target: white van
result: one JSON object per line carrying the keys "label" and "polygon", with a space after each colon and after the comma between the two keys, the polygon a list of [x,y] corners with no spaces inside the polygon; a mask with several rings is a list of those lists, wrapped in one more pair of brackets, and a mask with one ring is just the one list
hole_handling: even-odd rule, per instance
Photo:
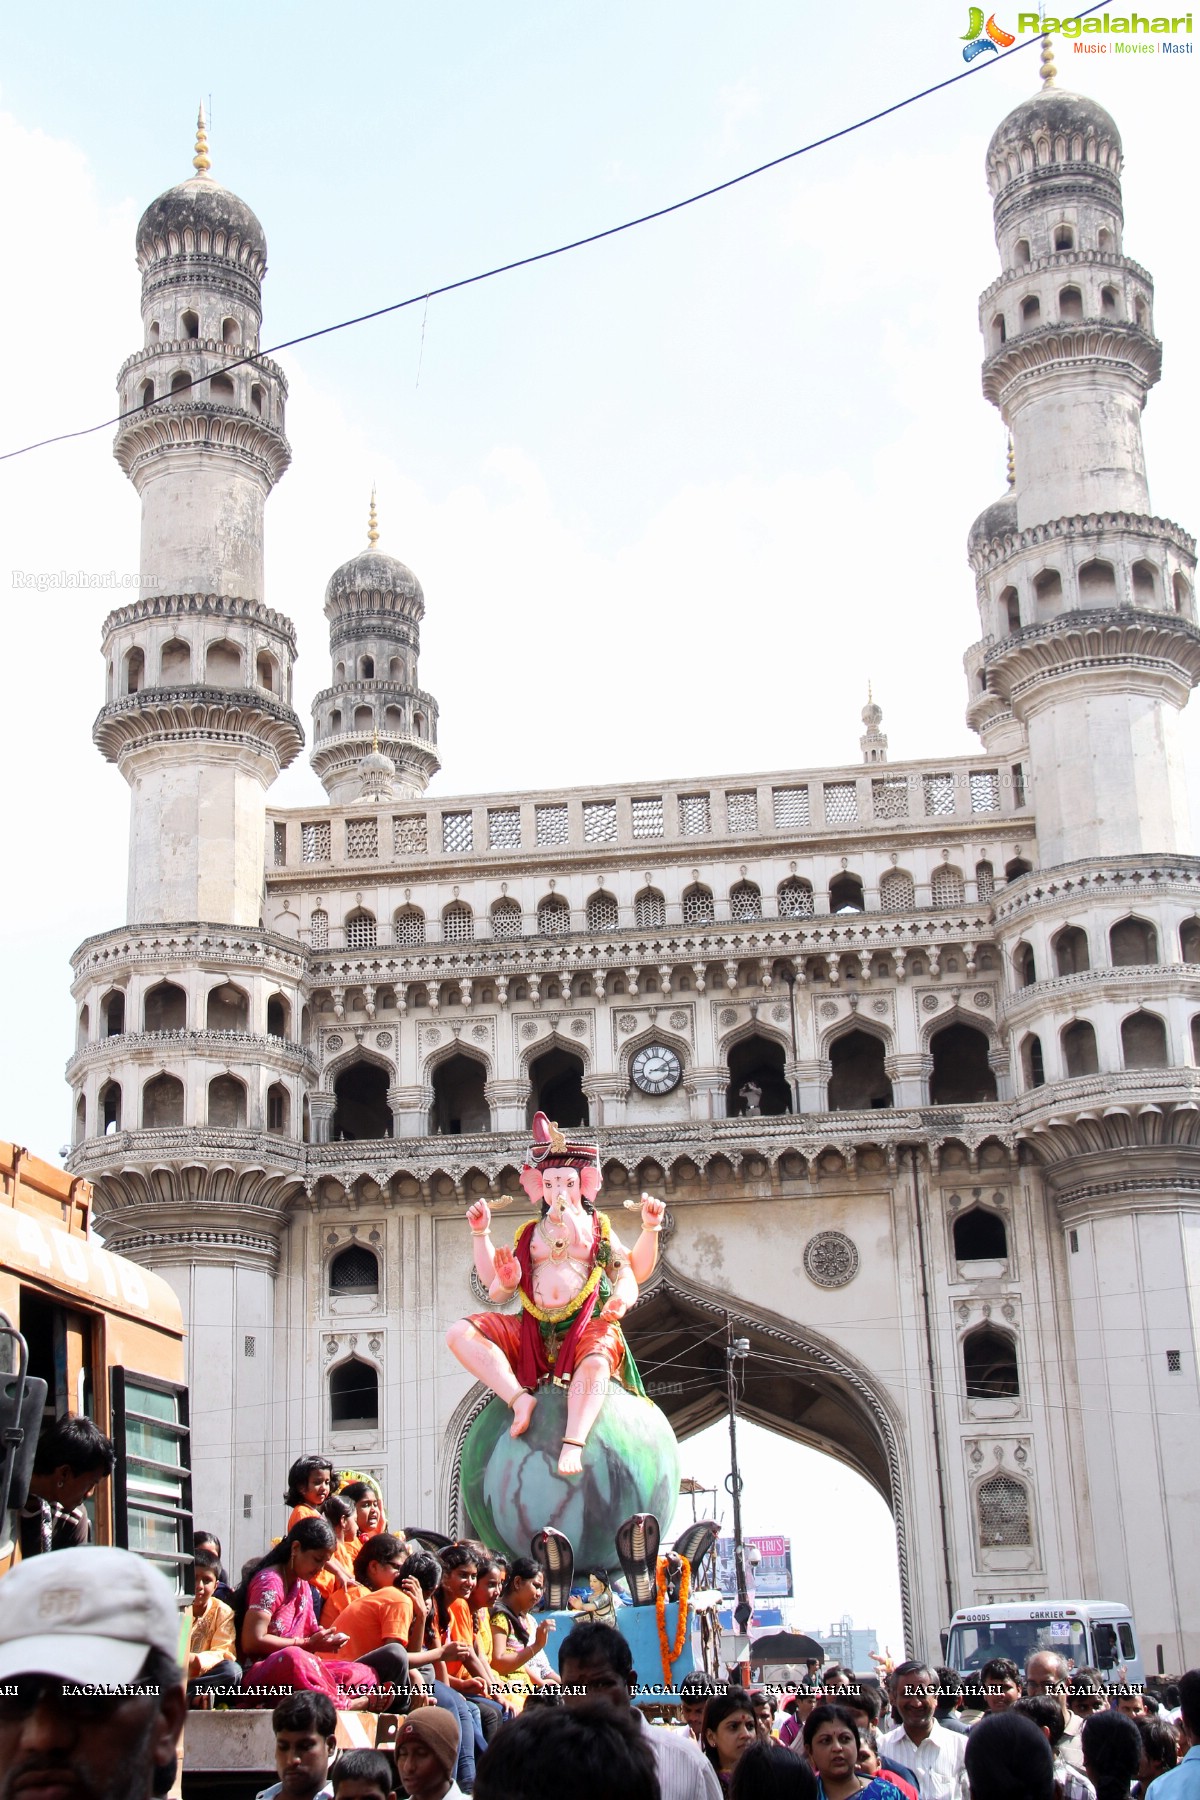
{"label": "white van", "polygon": [[973,1679],[990,1659],[1005,1656],[1023,1670],[1029,1655],[1042,1650],[1061,1654],[1072,1668],[1094,1667],[1110,1679],[1141,1685],[1146,1677],[1130,1609],[1120,1603],[1059,1600],[1028,1603],[1009,1603],[962,1609],[954,1614],[949,1630],[944,1662],[962,1676]]}

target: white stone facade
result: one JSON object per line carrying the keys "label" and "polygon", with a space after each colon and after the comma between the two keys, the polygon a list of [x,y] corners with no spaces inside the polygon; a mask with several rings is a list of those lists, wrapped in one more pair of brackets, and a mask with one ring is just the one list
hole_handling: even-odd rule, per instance
{"label": "white stone facade", "polygon": [[[253,214],[202,175],[154,202],[140,228],[147,344],[120,376],[127,407],[154,378],[168,397],[122,426],[117,451],[142,496],[152,593],[107,622],[108,695],[95,734],[133,790],[129,919],[76,953],[75,1168],[94,1180],[108,1242],[169,1278],[189,1319],[198,1507],[236,1564],[279,1528],[281,1479],[291,1457],[317,1447],[380,1474],[401,1523],[452,1524],[458,1451],[479,1396],[442,1344],[447,1324],[475,1306],[462,1210],[480,1194],[522,1216],[518,1176],[533,1106],[599,1131],[610,1208],[648,1186],[670,1204],[662,1265],[628,1324],[650,1386],[682,1432],[722,1415],[725,1311],[749,1340],[748,1414],[840,1456],[880,1488],[895,1512],[909,1646],[930,1653],[953,1605],[1069,1594],[1127,1600],[1170,1670],[1200,1661],[1200,1585],[1186,1547],[1200,1523],[1196,1325],[1188,1295],[1200,1268],[1200,859],[1192,856],[1174,727],[1200,669],[1193,539],[1149,512],[1139,413],[1159,367],[1149,275],[1123,256],[1117,127],[1093,103],[1047,88],[1003,122],[987,155],[1003,273],[983,296],[984,383],[1013,433],[1014,481],[970,532],[982,634],[965,658],[979,757],[893,764],[873,705],[858,767],[708,776],[624,787],[432,798],[438,709],[418,685],[421,584],[373,543],[330,580],[331,680],[314,702],[314,756],[330,805],[273,811],[266,789],[301,743],[290,695],[294,637],[261,593],[262,502],[286,465],[282,377],[260,359],[215,397],[228,346],[254,345],[265,243]],[[670,1363],[684,1349],[712,1383],[673,1384]],[[171,399],[176,366],[207,381]]]}

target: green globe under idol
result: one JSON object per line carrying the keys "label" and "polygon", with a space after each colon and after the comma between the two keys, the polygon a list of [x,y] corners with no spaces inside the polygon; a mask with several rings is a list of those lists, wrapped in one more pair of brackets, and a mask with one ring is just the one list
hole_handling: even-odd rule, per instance
{"label": "green globe under idol", "polygon": [[522,1187],[541,1215],[519,1226],[512,1250],[492,1243],[489,1205],[481,1199],[468,1210],[476,1273],[498,1308],[516,1299],[520,1310],[478,1313],[451,1326],[447,1344],[464,1367],[496,1395],[470,1427],[462,1457],[462,1498],[477,1535],[514,1555],[528,1555],[531,1536],[548,1526],[564,1534],[584,1565],[616,1568],[616,1527],[633,1514],[650,1513],[669,1520],[678,1494],[679,1454],[673,1431],[662,1412],[648,1399],[619,1322],[654,1269],[665,1206],[643,1194],[640,1235],[628,1250],[594,1202],[601,1186],[598,1147],[565,1135],[540,1112],[533,1121],[530,1160],[521,1173]]}

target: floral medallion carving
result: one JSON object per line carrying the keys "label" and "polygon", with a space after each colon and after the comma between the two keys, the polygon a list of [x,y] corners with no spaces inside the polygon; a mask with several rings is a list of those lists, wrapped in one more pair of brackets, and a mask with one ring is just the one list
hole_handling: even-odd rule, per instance
{"label": "floral medallion carving", "polygon": [[846,1285],[854,1279],[860,1267],[860,1256],[854,1241],[841,1231],[827,1230],[815,1234],[806,1244],[803,1255],[803,1264],[806,1274],[815,1285],[826,1288],[838,1288]]}

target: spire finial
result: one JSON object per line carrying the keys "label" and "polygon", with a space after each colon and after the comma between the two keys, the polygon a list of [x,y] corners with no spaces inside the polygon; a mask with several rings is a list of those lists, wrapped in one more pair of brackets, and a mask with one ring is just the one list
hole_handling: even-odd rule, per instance
{"label": "spire finial", "polygon": [[368,527],[368,542],[370,549],[374,550],[379,540],[379,535],[375,487],[373,483],[371,494]]}
{"label": "spire finial", "polygon": [[1041,58],[1041,76],[1043,88],[1052,86],[1056,79],[1057,71],[1054,60],[1054,54],[1050,32],[1044,32],[1042,37]]}
{"label": "spire finial", "polygon": [[1015,488],[1016,473],[1015,454],[1015,449],[1012,435],[1009,433],[1007,441],[1006,463],[1007,481],[1010,490]]}
{"label": "spire finial", "polygon": [[199,176],[206,176],[211,168],[204,106],[201,100],[198,112],[193,166]]}

